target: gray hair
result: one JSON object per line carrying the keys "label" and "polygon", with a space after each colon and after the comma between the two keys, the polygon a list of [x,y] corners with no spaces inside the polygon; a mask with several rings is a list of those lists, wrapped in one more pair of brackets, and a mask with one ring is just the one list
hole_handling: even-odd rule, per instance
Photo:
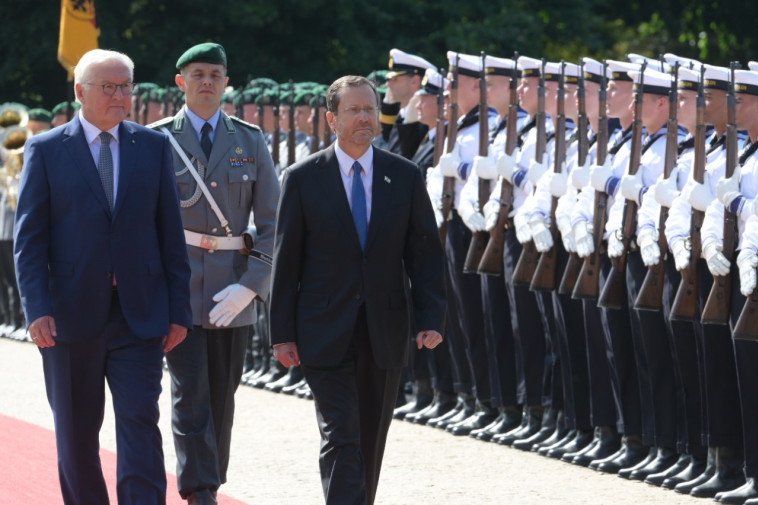
{"label": "gray hair", "polygon": [[94,49],[84,54],[75,67],[74,74],[74,84],[83,83],[88,78],[90,69],[93,65],[97,65],[109,61],[117,61],[121,63],[129,69],[130,75],[133,78],[134,66],[133,61],[125,54],[112,50]]}
{"label": "gray hair", "polygon": [[380,102],[380,96],[373,82],[362,76],[349,75],[341,77],[332,83],[327,90],[326,99],[326,105],[327,111],[337,114],[339,106],[341,89],[352,87],[369,86],[375,95],[378,109]]}

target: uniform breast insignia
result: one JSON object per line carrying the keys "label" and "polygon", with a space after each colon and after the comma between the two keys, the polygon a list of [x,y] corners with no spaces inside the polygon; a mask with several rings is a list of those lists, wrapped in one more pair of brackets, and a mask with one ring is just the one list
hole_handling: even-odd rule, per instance
{"label": "uniform breast insignia", "polygon": [[253,157],[233,157],[231,158],[230,159],[230,165],[233,167],[240,167],[247,163],[248,164],[254,164],[255,162],[255,158]]}
{"label": "uniform breast insignia", "polygon": [[244,152],[243,151],[242,148],[238,146],[238,147],[235,148],[235,154],[240,155]]}

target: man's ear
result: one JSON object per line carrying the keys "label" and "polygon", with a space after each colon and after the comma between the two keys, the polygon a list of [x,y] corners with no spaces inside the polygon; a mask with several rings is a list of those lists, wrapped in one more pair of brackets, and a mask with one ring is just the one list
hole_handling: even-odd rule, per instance
{"label": "man's ear", "polygon": [[325,115],[327,122],[332,130],[332,131],[336,133],[335,120],[335,116],[333,112],[329,111],[328,110],[325,114]]}
{"label": "man's ear", "polygon": [[175,81],[176,85],[180,88],[181,91],[186,93],[185,85],[185,81],[183,75],[180,73],[175,75]]}

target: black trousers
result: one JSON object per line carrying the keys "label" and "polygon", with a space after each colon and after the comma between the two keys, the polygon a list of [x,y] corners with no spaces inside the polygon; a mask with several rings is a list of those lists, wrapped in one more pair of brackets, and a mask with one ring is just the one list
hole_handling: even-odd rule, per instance
{"label": "black trousers", "polygon": [[381,369],[376,364],[369,340],[365,309],[360,309],[356,323],[352,344],[346,356],[338,365],[331,367],[302,366],[304,375],[313,393],[321,439],[319,462],[323,490],[327,505],[370,505],[374,503],[388,431],[400,382],[401,368]]}
{"label": "black trousers", "polygon": [[517,403],[529,406],[542,406],[543,376],[545,370],[547,329],[544,325],[545,321],[540,315],[536,296],[526,286],[515,286],[512,281],[514,271],[522,250],[522,246],[516,238],[515,232],[512,228],[505,231],[504,265],[504,278],[507,296],[509,301],[510,317],[514,339],[519,387],[518,386]]}
{"label": "black trousers", "polygon": [[517,404],[518,379],[517,375],[515,346],[508,299],[505,286],[502,277],[481,275],[483,314],[490,382],[492,407],[512,406]]}
{"label": "black trousers", "polygon": [[619,420],[617,416],[614,399],[613,382],[611,378],[610,363],[607,352],[601,314],[602,310],[598,308],[595,300],[582,300],[582,304],[586,342],[585,340],[588,372],[591,426],[611,426],[615,428]]}
{"label": "black trousers", "polygon": [[225,483],[230,454],[231,434],[235,408],[234,395],[241,379],[249,330],[248,326],[219,329],[208,329],[195,326],[188,334],[184,342],[166,355],[171,378],[172,408],[172,428],[177,456],[177,482],[180,495],[185,498],[197,490],[217,490],[220,485]]}

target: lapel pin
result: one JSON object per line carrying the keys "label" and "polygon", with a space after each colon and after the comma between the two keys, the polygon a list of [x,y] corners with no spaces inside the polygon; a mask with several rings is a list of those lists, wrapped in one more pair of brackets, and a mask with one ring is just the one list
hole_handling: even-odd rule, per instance
{"label": "lapel pin", "polygon": [[391,179],[387,176],[384,176],[384,181],[389,184],[390,182],[391,184]]}
{"label": "lapel pin", "polygon": [[132,139],[131,142],[132,144],[136,144],[136,140]]}

